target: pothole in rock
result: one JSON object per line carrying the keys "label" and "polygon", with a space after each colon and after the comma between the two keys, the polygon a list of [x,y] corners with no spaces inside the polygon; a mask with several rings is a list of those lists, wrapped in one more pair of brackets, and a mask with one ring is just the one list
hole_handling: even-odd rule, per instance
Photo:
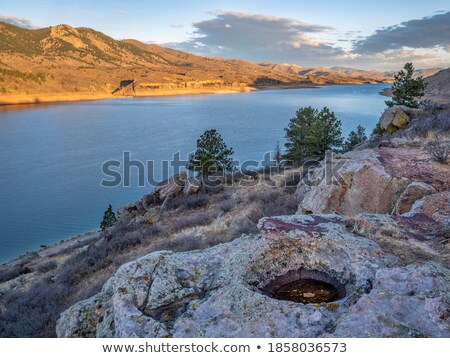
{"label": "pothole in rock", "polygon": [[310,303],[320,303],[338,301],[346,296],[345,286],[335,278],[324,272],[312,270],[300,269],[291,271],[286,274],[276,277],[260,290],[268,296],[275,299],[307,304]]}

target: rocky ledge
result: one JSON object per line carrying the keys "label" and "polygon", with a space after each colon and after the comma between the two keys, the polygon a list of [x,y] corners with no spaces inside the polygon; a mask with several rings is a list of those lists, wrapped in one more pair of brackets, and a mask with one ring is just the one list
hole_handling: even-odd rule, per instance
{"label": "rocky ledge", "polygon": [[[166,251],[155,252],[123,266],[105,285],[100,293],[75,305],[63,313],[57,325],[58,337],[450,337],[450,271],[438,262],[420,258],[420,252],[432,252],[440,233],[429,234],[418,246],[404,244],[428,233],[420,213],[400,220],[388,215],[363,214],[352,218],[343,216],[325,215],[298,215],[267,218],[260,221],[258,235],[243,236],[231,242],[200,251],[177,253]],[[285,283],[299,277],[303,272],[308,277],[320,277],[339,288],[340,294],[334,301],[304,304],[274,298],[266,289],[280,280]]]}

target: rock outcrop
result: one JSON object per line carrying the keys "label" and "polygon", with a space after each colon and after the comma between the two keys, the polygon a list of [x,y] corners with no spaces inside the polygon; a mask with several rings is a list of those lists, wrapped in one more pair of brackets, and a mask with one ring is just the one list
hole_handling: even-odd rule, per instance
{"label": "rock outcrop", "polygon": [[450,103],[450,68],[448,68],[430,76],[425,79],[427,86],[425,90],[425,98],[429,100],[446,103]]}
{"label": "rock outcrop", "polygon": [[409,212],[412,208],[415,202],[423,198],[432,194],[436,193],[436,190],[430,185],[426,183],[420,182],[414,182],[408,185],[408,186],[397,201],[394,211],[395,214],[400,215]]}
{"label": "rock outcrop", "polygon": [[[125,265],[105,285],[101,293],[72,307],[63,313],[57,325],[58,337],[344,337],[450,337],[450,291],[450,271],[437,263],[410,264],[382,249],[377,242],[384,238],[381,230],[371,238],[361,236],[358,232],[370,235],[372,229],[390,219],[391,229],[400,232],[414,226],[419,230],[421,226],[410,217],[408,223],[396,221],[382,215],[372,215],[356,220],[334,215],[300,215],[262,219],[259,225],[260,233],[254,236],[244,236],[230,243],[218,245],[206,250],[182,253],[166,251],[156,252]],[[321,273],[329,277],[342,287],[342,296],[334,302],[307,304],[278,300],[265,294],[263,288],[278,278],[300,270]],[[404,238],[392,238],[393,243],[408,240]]]}
{"label": "rock outcrop", "polygon": [[309,183],[302,183],[297,190],[297,194],[300,200],[299,213],[307,214],[312,213],[333,213],[345,215],[354,215],[365,212],[370,213],[391,213],[399,197],[411,181],[406,178],[392,176],[387,172],[374,149],[365,149],[336,156],[313,171]]}
{"label": "rock outcrop", "polygon": [[385,129],[389,133],[395,133],[398,129],[402,129],[406,127],[411,120],[411,116],[415,114],[415,112],[413,109],[403,106],[393,106],[393,107],[385,109],[381,116],[380,120],[380,124],[381,128]]}

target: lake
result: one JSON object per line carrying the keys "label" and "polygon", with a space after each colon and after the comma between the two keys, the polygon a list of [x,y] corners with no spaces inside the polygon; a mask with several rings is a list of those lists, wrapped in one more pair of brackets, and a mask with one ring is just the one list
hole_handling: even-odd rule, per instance
{"label": "lake", "polygon": [[160,169],[162,160],[170,160],[175,152],[180,152],[182,158],[195,149],[196,139],[207,129],[216,128],[227,144],[233,148],[237,159],[262,160],[263,154],[273,149],[277,142],[284,143],[284,128],[300,106],[328,107],[341,119],[344,136],[360,123],[370,134],[384,108],[384,98],[377,93],[387,84],[373,85],[339,85],[316,88],[263,91],[238,94],[223,94],[169,97],[125,98],[97,101],[4,108],[0,109],[1,174],[0,179],[0,262],[4,262],[28,251],[36,250],[43,244],[51,244],[86,231],[96,230],[109,203],[115,208],[139,200],[143,195],[152,191],[152,185],[138,186],[136,174],[131,177],[131,185],[109,188],[100,186],[102,179],[109,179],[102,172],[102,164],[109,160],[122,160],[124,152],[130,152],[132,160],[154,160],[156,169]]}

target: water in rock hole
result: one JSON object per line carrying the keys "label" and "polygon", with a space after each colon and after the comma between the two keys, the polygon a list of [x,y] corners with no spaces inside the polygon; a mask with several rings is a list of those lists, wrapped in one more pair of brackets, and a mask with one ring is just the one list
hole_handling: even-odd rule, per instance
{"label": "water in rock hole", "polygon": [[273,291],[271,295],[273,298],[281,300],[286,300],[304,304],[311,303],[331,302],[338,299],[339,293],[336,287],[329,283],[313,279],[300,279],[293,282],[288,283]]}

